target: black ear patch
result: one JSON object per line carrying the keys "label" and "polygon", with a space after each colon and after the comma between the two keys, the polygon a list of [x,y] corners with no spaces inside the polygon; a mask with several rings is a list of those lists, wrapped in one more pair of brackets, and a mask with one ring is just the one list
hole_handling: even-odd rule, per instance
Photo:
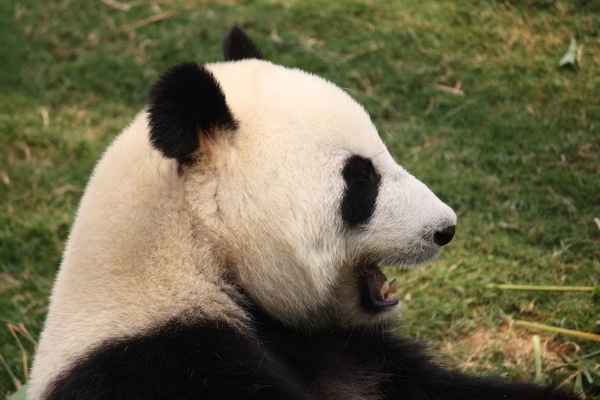
{"label": "black ear patch", "polygon": [[225,61],[234,61],[246,59],[264,59],[261,52],[253,41],[238,27],[232,27],[224,38],[222,44]]}
{"label": "black ear patch", "polygon": [[347,160],[342,171],[342,175],[346,185],[346,187],[341,205],[341,209],[342,219],[347,226],[353,228],[368,222],[374,212],[381,178],[370,159],[355,155]]}
{"label": "black ear patch", "polygon": [[195,63],[185,63],[169,68],[150,89],[148,99],[148,107],[151,143],[167,157],[177,159],[181,162],[189,161],[191,154],[197,150],[200,144],[200,135],[213,136],[217,130],[233,130],[237,129],[237,123],[228,107],[223,93],[219,84],[208,70]]}

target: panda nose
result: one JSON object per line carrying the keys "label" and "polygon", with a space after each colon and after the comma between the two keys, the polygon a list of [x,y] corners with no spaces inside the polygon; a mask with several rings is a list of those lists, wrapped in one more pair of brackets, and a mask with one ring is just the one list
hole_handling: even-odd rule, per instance
{"label": "panda nose", "polygon": [[454,236],[455,234],[455,225],[444,228],[445,229],[441,230],[436,232],[433,237],[433,241],[438,245],[440,246],[444,246],[450,242]]}

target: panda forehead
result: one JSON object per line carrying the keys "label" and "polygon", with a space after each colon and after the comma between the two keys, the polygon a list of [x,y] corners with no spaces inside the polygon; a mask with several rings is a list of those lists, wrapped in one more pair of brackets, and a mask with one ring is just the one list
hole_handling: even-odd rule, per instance
{"label": "panda forehead", "polygon": [[[279,148],[291,150],[301,143],[304,152],[315,149],[346,153],[350,156],[356,154],[368,158],[387,151],[367,113],[350,95],[332,83],[318,76],[296,69],[289,69],[266,61],[253,59],[229,63],[219,63],[207,65],[221,86],[225,94],[226,100],[242,130],[249,128],[251,134],[261,135],[250,139],[253,141],[270,140],[276,141]],[[257,126],[262,128],[259,134],[256,130]]]}

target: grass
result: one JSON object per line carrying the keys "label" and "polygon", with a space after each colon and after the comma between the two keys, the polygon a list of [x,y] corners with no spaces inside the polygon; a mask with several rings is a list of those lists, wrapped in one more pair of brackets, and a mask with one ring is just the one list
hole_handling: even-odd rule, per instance
{"label": "grass", "polygon": [[[147,88],[160,71],[177,62],[191,60],[220,60],[220,39],[234,22],[248,31],[271,61],[321,74],[346,89],[367,108],[396,159],[455,208],[459,216],[458,235],[441,259],[426,268],[396,273],[404,300],[403,331],[428,343],[440,353],[440,360],[469,372],[532,380],[535,374],[532,335],[541,334],[542,376],[567,386],[583,388],[589,398],[600,398],[599,343],[533,331],[514,325],[515,319],[600,334],[600,305],[590,293],[515,291],[485,288],[489,284],[599,286],[600,272],[600,156],[600,4],[592,0],[563,1],[553,0],[485,0],[375,2],[369,1],[213,1],[159,0],[148,3],[136,2],[55,0],[51,2],[5,0],[0,3],[0,261],[0,356],[0,397],[16,389],[9,371],[23,383],[35,346],[25,332],[37,339],[41,330],[50,291],[77,204],[94,163],[111,140],[143,106]],[[579,46],[579,61],[576,67],[557,67],[573,35]]]}

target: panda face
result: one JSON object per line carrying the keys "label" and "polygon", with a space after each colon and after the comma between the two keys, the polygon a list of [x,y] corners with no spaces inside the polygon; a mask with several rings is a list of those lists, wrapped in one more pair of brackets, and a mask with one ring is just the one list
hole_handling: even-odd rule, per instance
{"label": "panda face", "polygon": [[[383,264],[399,267],[408,267],[429,261],[439,254],[442,246],[447,244],[453,238],[456,221],[456,217],[453,211],[439,200],[428,188],[391,160],[387,153],[382,160],[351,159],[347,165],[361,165],[361,173],[347,184],[344,200],[355,205],[356,209],[355,215],[360,216],[358,225],[351,217],[343,221],[351,227],[346,229],[347,241],[353,273],[346,275],[346,280],[336,288],[342,309],[342,313],[351,324],[371,324],[377,321],[384,321],[400,309],[401,305],[396,296],[397,283],[393,280],[389,283],[379,267]],[[356,290],[352,290],[352,280],[358,280],[358,299]]]}
{"label": "panda face", "polygon": [[[395,296],[396,284],[388,282],[379,268],[381,264],[404,267],[430,261],[453,236],[456,215],[424,185],[395,163],[379,136],[367,113],[347,93],[323,79],[298,70],[284,68],[262,60],[251,59],[201,66],[189,64],[171,69],[152,89],[148,111],[153,145],[165,155],[180,164],[180,178],[184,183],[184,201],[199,227],[224,252],[235,281],[260,308],[286,324],[295,326],[364,325],[386,320],[401,308]],[[197,115],[207,108],[194,102],[211,102],[210,117]],[[211,93],[198,101],[196,92]]]}

